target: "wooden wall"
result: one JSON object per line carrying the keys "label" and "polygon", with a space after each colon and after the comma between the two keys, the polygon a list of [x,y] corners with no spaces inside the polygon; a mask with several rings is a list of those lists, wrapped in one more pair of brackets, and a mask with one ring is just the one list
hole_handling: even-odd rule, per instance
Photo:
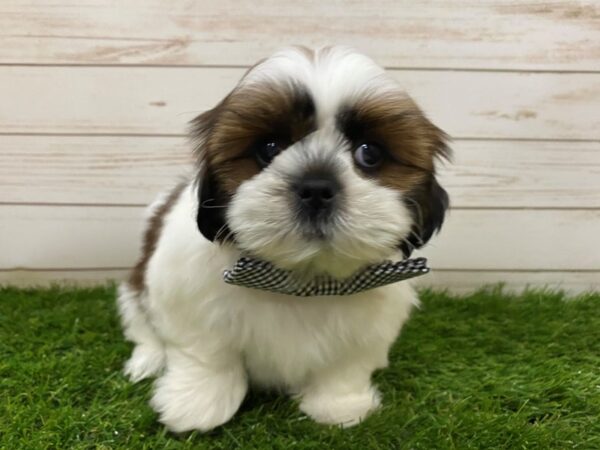
{"label": "wooden wall", "polygon": [[446,228],[425,252],[435,270],[423,282],[460,291],[503,280],[513,287],[552,285],[578,291],[600,286],[600,1],[519,1],[275,0],[253,1],[217,0],[38,1],[2,0],[0,7],[0,282],[31,284],[63,279],[82,282],[121,278],[137,257],[143,207],[190,164],[185,137],[186,122],[224,97],[248,66],[283,45],[344,43],[356,46],[388,68],[435,122],[454,137],[455,163],[441,168],[443,181],[454,203]]}

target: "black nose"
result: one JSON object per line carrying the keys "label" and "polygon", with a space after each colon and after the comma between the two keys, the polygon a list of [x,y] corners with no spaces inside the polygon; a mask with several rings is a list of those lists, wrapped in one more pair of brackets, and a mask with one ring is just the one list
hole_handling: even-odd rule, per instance
{"label": "black nose", "polygon": [[299,182],[296,186],[295,192],[298,197],[302,209],[312,217],[316,216],[331,209],[339,192],[339,184],[333,179],[318,177],[320,178],[306,178]]}

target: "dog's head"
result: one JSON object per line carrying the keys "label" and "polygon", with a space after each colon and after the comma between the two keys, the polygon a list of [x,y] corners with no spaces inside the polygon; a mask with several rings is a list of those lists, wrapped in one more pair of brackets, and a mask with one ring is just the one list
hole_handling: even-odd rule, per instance
{"label": "dog's head", "polygon": [[449,198],[435,178],[434,159],[449,154],[445,134],[430,122],[396,82],[369,58],[343,47],[329,47],[314,52],[303,48],[292,48],[276,54],[250,69],[235,88],[218,106],[196,118],[192,123],[200,169],[198,189],[199,205],[197,220],[199,229],[208,240],[233,242],[238,248],[280,266],[344,276],[366,264],[382,260],[400,250],[406,255],[425,244],[442,225]]}

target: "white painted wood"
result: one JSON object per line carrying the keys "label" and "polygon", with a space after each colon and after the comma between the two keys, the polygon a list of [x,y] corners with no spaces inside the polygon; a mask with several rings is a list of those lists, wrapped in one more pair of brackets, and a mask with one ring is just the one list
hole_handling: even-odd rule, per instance
{"label": "white painted wood", "polygon": [[5,285],[23,287],[45,287],[56,284],[68,286],[89,286],[100,285],[112,282],[118,282],[127,278],[128,274],[128,269],[121,269],[107,270],[20,270],[0,271],[0,287]]}
{"label": "white painted wood", "polygon": [[474,210],[451,211],[441,235],[438,239],[432,240],[421,254],[430,258],[432,267],[442,269],[503,270],[600,270],[600,210]]}
{"label": "white painted wood", "polygon": [[539,289],[562,290],[573,295],[596,291],[600,289],[600,271],[590,272],[556,271],[533,271],[521,272],[499,271],[452,271],[434,270],[425,276],[415,279],[414,284],[419,287],[427,287],[437,289],[443,289],[456,294],[465,294],[470,293],[485,286],[502,284],[505,289],[511,292],[520,292],[526,289]]}
{"label": "white painted wood", "polygon": [[[429,274],[414,280],[415,285],[422,288],[428,287],[436,289],[447,290],[452,293],[463,294],[469,293],[486,285],[494,285],[502,283],[507,291],[519,292],[527,288],[561,289],[573,295],[600,289],[600,272],[563,272],[559,271],[547,272],[542,271],[528,272],[493,271],[489,272],[456,271],[435,270]],[[0,285],[8,285],[24,287],[41,286],[47,286],[58,283],[62,285],[88,286],[120,281],[126,279],[129,271],[124,269],[104,270],[30,270],[0,271]]]}
{"label": "white painted wood", "polygon": [[324,1],[318,0],[269,0],[245,2],[234,0],[130,0],[119,2],[86,1],[85,4],[52,0],[25,2],[18,0],[3,0],[0,4],[0,62],[20,63],[117,64],[200,64],[249,65],[283,45],[292,44],[314,45],[340,43],[353,45],[363,49],[387,66],[406,67],[583,70],[600,70],[600,6],[597,1],[558,1],[536,0],[524,2],[485,0],[478,1],[454,0],[449,1],[375,0]]}
{"label": "white painted wood", "polygon": [[2,147],[0,151],[0,202],[23,203],[131,204],[146,205],[161,191],[176,183],[179,176],[188,172],[193,165],[191,148],[185,137],[125,137],[103,136],[0,136]]}
{"label": "white painted wood", "polygon": [[[0,98],[6,99],[0,105],[0,133],[91,133],[114,134],[124,133],[161,134],[180,134],[185,132],[187,121],[215,104],[232,88],[243,73],[244,69],[202,68],[46,67],[6,67],[0,67]],[[552,139],[600,139],[600,74],[476,72],[406,70],[392,73],[438,125],[454,137]]]}
{"label": "white painted wood", "polygon": [[451,194],[451,204],[457,207],[482,208],[600,208],[600,142],[478,141],[457,141],[453,143],[454,156],[452,164],[443,164],[440,169],[440,182]]}
{"label": "white painted wood", "polygon": [[[175,137],[55,136],[0,136],[0,202],[20,203],[134,204],[141,205],[149,203],[157,193],[173,184],[179,174],[189,171],[191,150],[185,138]],[[600,208],[600,142],[465,141],[453,142],[454,163],[441,166],[441,182],[449,190],[453,207],[469,207]]]}
{"label": "white painted wood", "polygon": [[[433,241],[422,254],[429,257],[433,268],[458,270],[600,270],[600,259],[598,231],[600,227],[600,210],[585,211],[577,210],[456,210],[451,213],[441,236]],[[64,206],[60,207],[0,205],[0,269],[29,268],[57,269],[130,267],[135,262],[141,240],[143,208],[116,207]]]}
{"label": "white painted wood", "polygon": [[270,0],[243,3],[235,0],[130,0],[126,2],[84,2],[3,0],[0,4],[0,256],[0,283],[46,284],[58,279],[87,284],[123,277],[137,257],[142,227],[142,206],[189,167],[189,151],[183,137],[187,121],[215,104],[233,87],[247,66],[289,42],[310,45],[344,43],[357,46],[383,65],[398,69],[392,73],[438,125],[454,136],[455,163],[442,168],[440,178],[452,197],[454,209],[442,234],[424,251],[436,271],[419,282],[462,292],[484,284],[505,281],[510,289],[548,284],[577,292],[600,286],[600,3],[595,0],[470,1],[352,0],[341,2]]}
{"label": "white painted wood", "polygon": [[40,268],[47,269],[67,269],[129,267],[134,264],[138,250],[141,245],[144,209],[137,207],[84,207],[73,206],[67,207],[2,205],[0,211],[0,269]]}

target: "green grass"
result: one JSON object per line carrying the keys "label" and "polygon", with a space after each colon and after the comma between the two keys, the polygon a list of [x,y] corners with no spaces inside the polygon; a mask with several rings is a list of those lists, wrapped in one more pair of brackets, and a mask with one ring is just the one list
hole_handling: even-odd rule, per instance
{"label": "green grass", "polygon": [[390,367],[374,376],[384,395],[384,408],[357,427],[347,430],[317,425],[298,412],[295,402],[273,394],[251,393],[232,422],[208,434],[173,435],[164,430],[147,404],[152,383],[130,384],[119,371],[131,348],[121,337],[114,304],[115,290],[110,287],[90,289],[55,288],[44,290],[0,289],[0,449],[83,449],[192,448],[223,449],[244,448],[441,449],[600,448],[600,294],[589,295],[567,302],[561,293],[530,292],[515,297],[493,288],[460,299],[442,293],[422,292],[423,307],[415,312],[392,351]]}

